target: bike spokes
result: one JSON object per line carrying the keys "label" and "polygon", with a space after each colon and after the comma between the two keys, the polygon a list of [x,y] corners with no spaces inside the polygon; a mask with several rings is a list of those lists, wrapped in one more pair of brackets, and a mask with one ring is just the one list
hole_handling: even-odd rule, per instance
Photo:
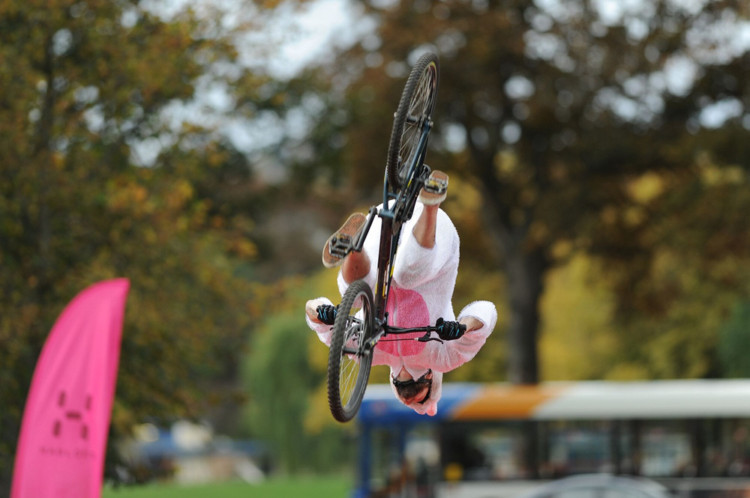
{"label": "bike spokes", "polygon": [[422,56],[412,70],[402,93],[398,108],[394,116],[394,125],[392,130],[386,169],[389,185],[396,192],[411,182],[420,172],[412,170],[420,168],[426,146],[426,139],[431,126],[431,117],[437,96],[438,76],[438,60],[435,54],[428,53]]}
{"label": "bike spokes", "polygon": [[400,163],[399,174],[402,184],[408,181],[407,175],[409,166],[413,163],[415,157],[418,152],[418,147],[426,121],[430,119],[432,111],[432,96],[436,84],[435,80],[436,74],[429,70],[425,70],[419,80],[414,93],[410,102],[404,125],[399,153]]}
{"label": "bike spokes", "polygon": [[372,292],[368,284],[361,280],[351,284],[345,293],[339,306],[331,341],[328,366],[328,388],[329,406],[334,417],[341,422],[347,422],[357,413],[368,382],[372,359],[371,350],[365,346],[374,329],[374,313]]}
{"label": "bike spokes", "polygon": [[360,358],[364,353],[362,346],[364,332],[361,320],[350,317],[346,332],[344,344],[340,358],[339,389],[339,395],[341,399],[341,403],[345,406],[349,405],[355,390],[361,369],[361,365]]}

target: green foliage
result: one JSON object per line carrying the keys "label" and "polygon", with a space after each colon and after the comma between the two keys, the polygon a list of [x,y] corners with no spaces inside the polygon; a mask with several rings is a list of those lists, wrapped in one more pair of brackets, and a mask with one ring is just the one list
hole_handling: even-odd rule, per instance
{"label": "green foliage", "polygon": [[[714,377],[722,374],[718,354],[719,332],[734,304],[747,297],[750,262],[747,256],[750,245],[748,220],[744,213],[750,206],[746,173],[736,167],[716,165],[707,154],[700,154],[693,165],[682,170],[638,179],[627,187],[635,203],[630,215],[616,216],[612,213],[602,213],[602,240],[614,248],[619,246],[622,250],[617,257],[605,259],[603,276],[616,294],[613,322],[621,332],[621,361],[640,371],[639,378]],[[637,221],[638,229],[627,229],[628,217]],[[649,223],[643,222],[644,213],[649,213]]]}
{"label": "green foliage", "polygon": [[614,297],[604,282],[593,277],[597,270],[595,262],[579,254],[571,258],[567,264],[555,269],[548,274],[541,308],[544,319],[541,329],[540,348],[543,380],[591,380],[605,377],[618,362],[619,340],[611,321],[614,304]]}
{"label": "green foliage", "polygon": [[275,456],[285,471],[293,473],[303,470],[330,471],[346,467],[355,450],[349,439],[350,426],[344,427],[334,421],[328,409],[325,385],[328,349],[307,326],[304,319],[305,300],[335,292],[335,274],[327,270],[306,280],[295,278],[281,280],[274,290],[276,300],[268,307],[262,327],[253,336],[248,354],[244,360],[242,378],[249,398],[243,416],[244,431],[248,437],[257,438],[270,442],[275,451]]}
{"label": "green foliage", "polygon": [[[131,424],[146,417],[211,416],[239,398],[231,384],[254,317],[263,307],[263,293],[257,284],[249,283],[253,268],[248,263],[258,251],[251,237],[253,211],[242,211],[250,195],[249,163],[238,163],[236,151],[216,141],[208,119],[203,126],[176,126],[166,111],[194,103],[199,86],[209,82],[254,81],[237,62],[231,31],[210,27],[213,20],[186,10],[170,18],[157,16],[138,2],[83,1],[27,2],[15,0],[0,3],[0,62],[12,71],[0,71],[0,177],[0,290],[0,406],[0,496],[6,496],[21,413],[35,362],[44,341],[61,309],[84,287],[104,278],[125,277],[131,279],[111,437],[125,434]],[[162,149],[153,166],[139,153],[155,143]],[[236,72],[216,71],[217,66],[234,64]],[[247,99],[253,89],[241,86]]]}
{"label": "green foliage", "polygon": [[306,410],[308,394],[315,382],[308,360],[307,330],[301,326],[299,315],[274,315],[266,320],[263,327],[254,336],[243,377],[252,396],[248,405],[248,419],[249,431],[275,443],[278,458],[287,464],[289,471],[296,472],[302,465],[305,451],[300,451],[304,436],[304,415]]}
{"label": "green foliage", "polygon": [[743,301],[737,303],[732,310],[731,314],[720,330],[718,349],[722,372],[727,377],[741,377],[746,378],[750,377],[750,364],[748,360],[750,353],[750,335],[748,331],[750,327],[750,303]]}

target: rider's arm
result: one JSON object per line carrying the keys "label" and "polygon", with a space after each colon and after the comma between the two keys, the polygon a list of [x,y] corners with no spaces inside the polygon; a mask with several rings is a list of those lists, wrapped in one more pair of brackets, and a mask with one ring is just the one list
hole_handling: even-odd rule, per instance
{"label": "rider's arm", "polygon": [[481,327],[467,332],[457,340],[447,341],[441,343],[431,342],[429,348],[430,362],[434,370],[445,372],[455,369],[472,359],[482,347],[493,330],[497,321],[497,312],[493,303],[486,301],[477,301],[468,305],[462,310],[457,319],[460,323],[465,318],[470,317],[481,323]]}
{"label": "rider's arm", "polygon": [[[306,310],[306,323],[318,336],[321,342],[330,347],[332,332],[332,326],[311,319],[311,313]],[[328,298],[322,297],[315,300],[317,304],[326,304],[331,305],[333,304]]]}

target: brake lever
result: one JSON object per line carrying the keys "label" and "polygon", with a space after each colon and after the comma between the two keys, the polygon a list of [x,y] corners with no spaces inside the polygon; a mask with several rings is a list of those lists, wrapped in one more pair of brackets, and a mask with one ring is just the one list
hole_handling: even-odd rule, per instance
{"label": "brake lever", "polygon": [[428,330],[424,335],[416,339],[420,342],[424,342],[435,341],[442,343],[444,342],[443,340],[439,338],[431,337],[432,330]]}
{"label": "brake lever", "polygon": [[[426,331],[425,334],[417,339],[419,342],[423,342],[436,341],[442,343],[445,341],[439,338],[431,337],[431,332],[437,332],[437,327],[432,327]],[[465,333],[467,326],[464,324],[459,324],[459,329]]]}

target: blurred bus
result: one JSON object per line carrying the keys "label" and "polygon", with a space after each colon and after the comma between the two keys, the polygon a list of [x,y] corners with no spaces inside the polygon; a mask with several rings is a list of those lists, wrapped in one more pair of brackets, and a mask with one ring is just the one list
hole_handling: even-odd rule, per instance
{"label": "blurred bus", "polygon": [[[370,385],[357,418],[360,431],[358,485],[354,496],[487,496],[485,487],[491,486],[491,496],[503,496],[503,489],[509,490],[507,496],[543,481],[587,472],[650,477],[687,496],[749,496],[744,494],[710,494],[712,489],[750,489],[750,380],[676,380],[640,382],[612,382],[604,381],[547,383],[534,386],[459,383],[445,384],[436,417],[420,416],[397,401],[388,385]],[[479,489],[480,482],[485,490],[472,495],[470,489]]]}

